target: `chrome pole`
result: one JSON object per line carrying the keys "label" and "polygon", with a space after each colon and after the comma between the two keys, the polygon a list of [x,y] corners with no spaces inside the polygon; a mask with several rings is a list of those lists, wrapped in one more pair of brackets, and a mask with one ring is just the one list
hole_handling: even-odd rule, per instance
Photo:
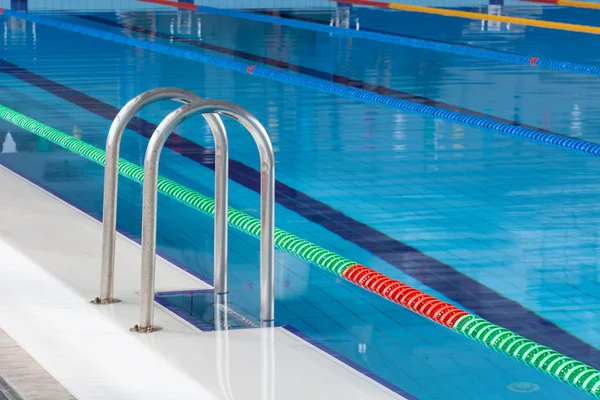
{"label": "chrome pole", "polygon": [[[211,101],[205,100],[184,105],[171,113],[162,121],[153,134],[146,152],[144,164],[143,211],[142,222],[142,281],[140,323],[136,330],[149,332],[154,329],[153,323],[155,275],[157,184],[160,153],[167,139],[176,128],[187,119],[200,114],[219,114],[228,116],[239,122],[251,133],[258,147],[261,163],[261,277],[261,316],[261,321],[269,322],[274,320],[274,156],[271,142],[264,128],[252,115],[242,108],[226,101]],[[215,293],[222,293],[226,291],[227,263],[215,264],[215,277],[222,277],[219,283],[215,282]],[[227,200],[221,204],[222,213],[215,209],[215,217],[226,218]],[[225,135],[225,130],[212,129],[216,144],[220,135]],[[215,232],[215,243],[224,239],[222,232]]]}
{"label": "chrome pole", "polygon": [[[118,185],[118,165],[121,139],[128,124],[138,111],[147,105],[163,100],[173,100],[186,103],[203,99],[190,91],[174,88],[159,88],[142,93],[127,103],[116,116],[110,128],[106,144],[106,162],[104,180],[103,219],[103,233],[101,263],[101,282],[100,295],[93,302],[99,304],[108,304],[118,301],[114,297],[115,242],[116,238],[117,199]],[[216,170],[217,178],[222,174],[227,175],[227,149],[225,141],[225,170],[223,171],[223,160],[216,160]],[[226,256],[227,243],[225,242],[224,247],[219,249],[215,248],[215,262],[226,263]],[[206,119],[211,126],[223,126],[220,117],[213,115],[205,115]],[[215,219],[215,223],[227,227],[226,217],[224,221]]]}
{"label": "chrome pole", "polygon": [[[176,121],[172,117],[181,107],[166,117],[156,129],[151,138],[144,158],[144,173],[142,219],[142,237],[141,241],[142,251],[141,285],[140,302],[140,324],[135,326],[132,330],[144,332],[150,332],[157,329],[154,325],[154,308],[156,248],[156,234],[159,160],[164,144],[176,127],[180,125],[182,121]],[[228,169],[228,142],[225,128],[219,116],[206,113],[205,117],[212,131],[215,143],[215,169],[216,173],[215,182],[215,236],[214,240],[215,252],[215,280],[220,282],[222,293],[226,293],[227,237]],[[189,103],[188,107],[206,102],[202,100],[196,103]]]}

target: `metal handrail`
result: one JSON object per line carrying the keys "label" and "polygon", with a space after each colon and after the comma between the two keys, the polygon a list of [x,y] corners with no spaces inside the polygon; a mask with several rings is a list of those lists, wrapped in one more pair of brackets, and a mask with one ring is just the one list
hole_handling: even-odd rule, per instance
{"label": "metal handrail", "polygon": [[[261,165],[261,205],[260,266],[260,317],[262,326],[271,326],[274,319],[274,153],[268,134],[258,120],[246,110],[229,102],[205,100],[184,105],[171,113],[159,124],[151,138],[145,155],[144,167],[142,233],[142,284],[140,306],[140,323],[131,329],[140,332],[151,332],[160,328],[154,326],[155,265],[156,261],[156,231],[158,174],[160,154],[167,139],[176,128],[186,120],[196,115],[213,114],[220,114],[228,116],[237,121],[250,132],[258,147]],[[223,295],[227,292],[227,263],[215,264],[215,293]],[[215,218],[227,218],[227,207],[225,202],[225,206],[215,209]],[[215,244],[226,239],[226,231],[217,231],[215,235]]]}
{"label": "metal handrail", "polygon": [[[118,165],[121,140],[127,125],[139,110],[150,104],[163,100],[173,100],[184,103],[204,100],[199,96],[187,90],[175,88],[159,88],[142,93],[127,103],[116,116],[110,128],[106,144],[106,160],[104,180],[103,229],[100,296],[91,302],[98,304],[110,304],[118,301],[114,296],[114,281],[117,201],[118,181]],[[224,126],[219,116],[212,114],[203,115],[214,134],[216,151],[215,164],[216,181],[215,186],[216,209],[225,209],[225,214],[221,213],[215,217],[215,231],[224,232],[224,241],[215,241],[215,264],[227,264],[227,217],[226,210],[227,206],[228,144]]]}

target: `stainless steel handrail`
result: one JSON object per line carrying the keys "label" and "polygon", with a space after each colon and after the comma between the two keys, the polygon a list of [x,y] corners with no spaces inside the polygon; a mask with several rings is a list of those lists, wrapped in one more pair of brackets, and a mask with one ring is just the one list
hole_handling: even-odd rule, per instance
{"label": "stainless steel handrail", "polygon": [[[118,165],[121,140],[127,125],[139,110],[148,105],[163,100],[173,100],[184,103],[204,100],[199,96],[187,90],[175,88],[159,88],[142,93],[127,103],[116,116],[110,128],[106,144],[106,161],[104,181],[103,228],[101,279],[100,295],[92,302],[98,304],[108,304],[118,301],[114,296],[114,286],[115,254],[118,179]],[[214,135],[216,148],[215,167],[216,178],[215,189],[216,208],[225,210],[225,214],[219,213],[215,218],[215,231],[224,232],[222,241],[215,241],[215,264],[226,265],[227,261],[227,214],[228,144],[224,126],[219,115],[205,114],[204,116]]]}
{"label": "stainless steel handrail", "polygon": [[[159,125],[152,136],[145,155],[144,167],[142,233],[142,284],[140,306],[140,323],[131,329],[140,332],[151,332],[157,329],[154,325],[154,306],[155,284],[157,197],[159,160],[163,146],[170,135],[184,121],[196,115],[211,114],[219,114],[228,116],[237,121],[250,132],[258,147],[261,165],[261,210],[260,261],[260,317],[262,326],[271,326],[274,319],[274,155],[270,139],[264,128],[253,115],[244,109],[229,102],[205,100],[187,104],[170,113]],[[215,294],[224,296],[227,291],[227,263],[215,264]],[[226,218],[226,206],[215,210],[215,218]],[[215,235],[215,243],[225,239],[226,231],[217,231]]]}

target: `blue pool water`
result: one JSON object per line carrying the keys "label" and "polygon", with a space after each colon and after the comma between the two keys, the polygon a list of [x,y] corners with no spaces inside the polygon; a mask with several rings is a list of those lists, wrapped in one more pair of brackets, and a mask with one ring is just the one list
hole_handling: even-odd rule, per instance
{"label": "blue pool water", "polygon": [[[439,120],[282,83],[176,57],[2,16],[5,32],[0,65],[0,103],[102,148],[112,117],[125,102],[145,90],[167,86],[183,87],[206,97],[233,101],[254,113],[271,135],[277,158],[277,226],[589,364],[600,367],[598,244],[598,159]],[[156,7],[156,11],[44,13],[46,17],[222,58],[271,67],[294,74],[362,87],[385,95],[527,125],[599,143],[599,77],[536,68],[328,34],[215,15]],[[295,328],[419,399],[584,399],[587,395],[287,254],[277,252],[276,322]],[[357,8],[351,12],[364,28],[598,66],[597,36],[519,27],[492,32],[471,21]],[[18,152],[0,153],[0,163],[51,190],[95,216],[101,214],[103,169],[4,122],[0,122],[0,144],[10,131]],[[160,197],[158,232],[161,253],[210,280],[212,273],[212,220],[170,199]],[[162,154],[161,174],[202,193],[213,195],[212,138],[201,118],[184,124]],[[258,216],[258,155],[251,137],[234,124],[226,121],[231,138],[231,206]],[[258,309],[258,241],[232,229],[230,236],[230,299],[255,314]],[[119,229],[137,239],[140,232],[141,186],[123,180],[119,197]],[[597,11],[526,5],[507,9],[506,14],[592,25]],[[138,125],[126,132],[121,157],[140,164],[152,126]],[[161,102],[142,111],[139,116],[154,124],[177,105]],[[328,22],[333,12],[329,9],[311,9],[284,13]],[[536,390],[525,393],[512,390],[514,382],[530,382]]]}

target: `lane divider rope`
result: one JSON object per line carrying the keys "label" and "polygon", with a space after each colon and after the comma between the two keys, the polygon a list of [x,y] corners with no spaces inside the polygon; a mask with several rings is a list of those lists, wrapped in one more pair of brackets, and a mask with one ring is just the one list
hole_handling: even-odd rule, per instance
{"label": "lane divider rope", "polygon": [[373,104],[435,118],[462,125],[494,132],[505,136],[521,138],[532,142],[594,156],[600,157],[600,144],[519,126],[512,125],[462,113],[387,96],[311,77],[296,73],[292,73],[208,55],[164,44],[151,42],[97,29],[38,16],[10,10],[4,10],[4,14],[32,22],[86,35],[153,51],[251,75],[266,78],[278,82],[316,90],[322,92],[356,100],[369,104]]}
{"label": "lane divider rope", "polygon": [[177,2],[166,0],[140,0],[140,1],[149,3],[153,3],[163,5],[173,6],[174,4],[172,3],[175,3],[177,7],[178,8],[192,10],[196,10],[198,6],[194,4],[187,3]]}
{"label": "lane divider rope", "polygon": [[541,3],[557,5],[562,6],[566,6],[578,8],[595,9],[600,9],[600,4],[598,3],[585,2],[581,1],[561,0],[520,0],[526,2]]}
{"label": "lane divider rope", "polygon": [[[592,367],[525,338],[507,329],[500,327],[450,304],[400,282],[281,229],[275,228],[275,243],[277,247],[293,255],[402,306],[431,320],[447,327],[489,347],[550,375],[581,390],[600,398],[600,372]],[[103,166],[106,161],[105,151],[0,104],[0,118],[30,132],[71,152]],[[159,177],[158,182],[159,192],[193,209],[214,217],[215,203],[213,199],[163,177]],[[256,238],[260,238],[260,220],[241,211],[229,207],[229,225]],[[140,184],[143,180],[143,168],[123,159],[119,159],[119,174]]]}
{"label": "lane divider rope", "polygon": [[[344,0],[344,3],[380,8],[385,8],[403,11],[462,18],[489,21],[495,21],[542,28],[566,31],[594,34],[600,34],[600,27],[565,23],[531,19],[471,12],[420,6],[391,3],[368,0]],[[328,0],[332,2],[337,0]]]}
{"label": "lane divider rope", "polygon": [[[331,26],[324,24],[271,16],[236,10],[194,5],[194,9],[199,12],[285,26],[307,30],[331,34],[341,37],[357,38],[417,48],[429,49],[435,51],[454,54],[466,55],[478,58],[495,60],[522,65],[531,65],[550,70],[563,71],[600,76],[600,67],[529,56],[481,48],[410,37],[400,35],[371,32],[367,30],[355,30]],[[138,0],[143,2],[152,3],[179,8],[189,9],[190,4],[174,2],[167,0]]]}

